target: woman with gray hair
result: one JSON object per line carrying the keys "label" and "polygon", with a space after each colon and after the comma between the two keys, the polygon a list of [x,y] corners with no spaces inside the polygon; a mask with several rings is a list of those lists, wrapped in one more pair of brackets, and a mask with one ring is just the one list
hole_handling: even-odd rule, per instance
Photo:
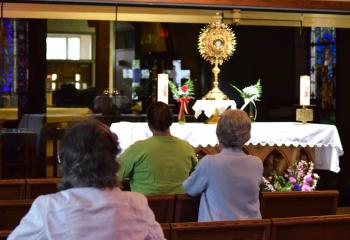
{"label": "woman with gray hair", "polygon": [[251,122],[247,114],[241,110],[227,110],[222,115],[217,125],[216,133],[221,147],[221,152],[215,155],[206,155],[199,163],[196,169],[191,175],[183,184],[186,193],[192,196],[201,194],[198,221],[217,221],[230,220],[261,219],[259,207],[259,187],[261,182],[263,171],[263,167],[262,160],[257,157],[245,154],[242,150],[243,145],[250,139]]}

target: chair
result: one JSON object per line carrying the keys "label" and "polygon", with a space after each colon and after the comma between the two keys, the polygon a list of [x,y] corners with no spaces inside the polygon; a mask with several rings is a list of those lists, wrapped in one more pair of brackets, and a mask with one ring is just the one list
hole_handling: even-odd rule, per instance
{"label": "chair", "polygon": [[254,240],[270,240],[270,235],[271,219],[263,219],[261,220],[243,220],[231,221],[209,222],[199,222],[177,223],[171,223],[171,240],[214,240],[218,239],[223,240],[247,240],[245,239]]}
{"label": "chair", "polygon": [[0,200],[14,200],[25,199],[25,186],[26,182],[25,179],[1,179],[0,182]]}
{"label": "chair", "polygon": [[[44,143],[47,149],[52,149],[52,152],[47,156],[46,157],[46,162],[48,162],[48,160],[51,160],[53,169],[53,177],[57,177],[59,176],[58,165],[58,157],[59,145],[60,141],[63,136],[65,129],[61,128],[50,127],[46,127],[43,131],[44,141]],[[46,155],[48,154],[47,152]]]}
{"label": "chair", "polygon": [[291,217],[308,216],[329,215],[336,214],[338,199],[339,191],[331,190],[326,191],[298,192],[262,192],[260,196],[260,207],[261,213],[263,218],[272,218]]}
{"label": "chair", "polygon": [[192,197],[186,194],[177,194],[176,196],[175,203],[174,222],[194,222],[198,220],[198,215],[200,199],[200,196],[194,197]]}
{"label": "chair", "polygon": [[156,196],[147,196],[149,207],[151,208],[155,215],[156,220],[160,223],[168,223],[172,222],[174,217],[174,213],[175,195],[160,195]]}
{"label": "chair", "polygon": [[32,177],[37,177],[37,159],[36,144],[36,133],[32,131],[20,129],[0,129],[0,178],[7,179],[14,179]]}
{"label": "chair", "polygon": [[48,194],[57,192],[58,190],[57,185],[61,179],[57,178],[44,178],[42,179],[27,179],[26,182],[26,199],[34,199],[40,195]]}
{"label": "chair", "polygon": [[11,230],[15,228],[19,223],[23,216],[27,213],[31,206],[32,202],[31,200],[0,200],[0,230]]}
{"label": "chair", "polygon": [[332,239],[337,240],[350,240],[350,215],[329,215],[325,216],[310,216],[304,217],[282,218],[272,218],[271,240],[296,240],[294,239],[303,240],[328,240]]}

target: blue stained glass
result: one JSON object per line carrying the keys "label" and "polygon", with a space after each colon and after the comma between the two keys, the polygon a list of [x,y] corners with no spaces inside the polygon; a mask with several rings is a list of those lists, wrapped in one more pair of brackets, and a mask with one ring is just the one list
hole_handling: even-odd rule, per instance
{"label": "blue stained glass", "polygon": [[327,123],[335,123],[335,115],[336,101],[335,94],[336,78],[335,74],[336,60],[336,32],[335,28],[325,28],[317,27],[311,29],[311,59],[310,57],[311,64],[310,75],[311,73],[311,78],[314,82],[315,85],[312,89],[311,95],[315,99],[317,99],[320,106],[320,121]]}
{"label": "blue stained glass", "polygon": [[0,84],[1,84],[1,89],[0,89],[2,93],[8,94],[12,92],[13,78],[14,65],[13,67],[14,60],[13,45],[14,43],[13,38],[14,33],[13,28],[13,20],[7,19],[3,19],[3,23],[2,21],[4,34],[2,41],[2,46],[1,44],[2,49],[0,49],[2,56],[2,63],[1,78],[2,80]]}

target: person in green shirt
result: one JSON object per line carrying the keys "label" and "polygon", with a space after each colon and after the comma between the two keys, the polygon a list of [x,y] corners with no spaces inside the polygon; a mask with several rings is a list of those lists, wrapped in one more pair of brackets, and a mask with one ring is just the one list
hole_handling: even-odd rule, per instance
{"label": "person in green shirt", "polygon": [[173,121],[171,108],[166,104],[162,102],[152,103],[147,112],[148,126],[153,134],[150,138],[136,142],[126,149],[119,159],[121,166],[117,176],[122,180],[126,178],[130,178],[130,183],[131,191],[141,192],[145,195],[177,194],[184,193],[182,183],[190,174],[194,169],[198,161],[193,148],[189,143],[176,137],[171,135],[170,128]]}

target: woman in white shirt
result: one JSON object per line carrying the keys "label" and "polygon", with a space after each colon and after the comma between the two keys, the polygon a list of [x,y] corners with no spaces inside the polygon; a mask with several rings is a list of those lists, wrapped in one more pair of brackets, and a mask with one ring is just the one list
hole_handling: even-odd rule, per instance
{"label": "woman in white shirt", "polygon": [[161,227],[155,220],[154,214],[148,206],[146,198],[141,194],[130,192],[123,192],[117,187],[118,183],[116,173],[119,167],[115,157],[120,151],[117,136],[111,132],[107,126],[97,121],[86,121],[74,125],[68,129],[60,145],[59,157],[63,178],[59,187],[61,191],[54,194],[39,196],[33,203],[31,208],[8,238],[9,240],[18,239],[64,239],[69,240],[78,239],[90,240],[133,239],[164,239]]}

